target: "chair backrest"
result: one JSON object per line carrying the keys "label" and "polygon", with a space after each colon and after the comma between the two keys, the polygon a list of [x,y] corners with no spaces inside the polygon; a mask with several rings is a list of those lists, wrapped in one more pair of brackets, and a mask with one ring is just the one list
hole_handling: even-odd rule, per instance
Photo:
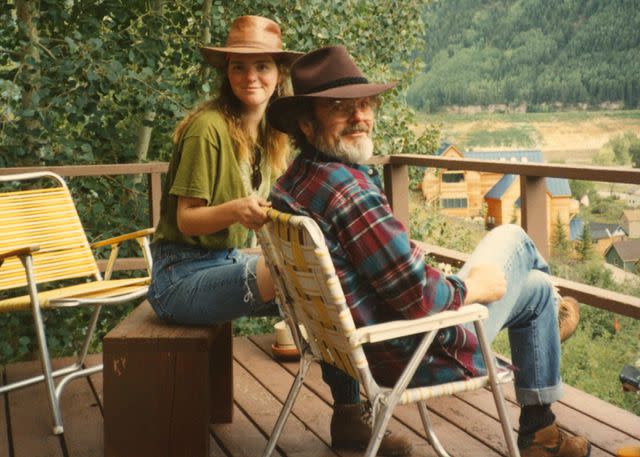
{"label": "chair backrest", "polygon": [[[62,177],[50,172],[32,173],[0,176],[0,252],[31,246],[39,246],[39,250],[33,254],[33,263],[36,283],[42,283],[59,280],[89,276],[100,278],[100,273],[68,188]],[[6,259],[0,270],[0,291],[25,286],[27,281],[24,269],[19,259],[14,257]],[[50,186],[52,180],[55,186]]]}
{"label": "chair backrest", "polygon": [[356,329],[322,232],[316,223],[310,217],[290,215],[270,208],[268,214],[270,220],[258,233],[258,238],[273,276],[276,289],[283,310],[292,320],[294,324],[304,324],[307,334],[307,340],[315,357],[333,365],[357,379],[361,381],[361,370],[369,367],[361,346],[353,348],[349,341],[349,337]]}

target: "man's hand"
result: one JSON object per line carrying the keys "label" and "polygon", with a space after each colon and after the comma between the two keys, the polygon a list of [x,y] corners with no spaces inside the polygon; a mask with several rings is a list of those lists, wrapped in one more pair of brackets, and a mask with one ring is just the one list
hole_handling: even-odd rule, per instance
{"label": "man's hand", "polygon": [[236,207],[238,222],[245,227],[252,230],[259,229],[267,221],[266,209],[272,204],[260,196],[252,195],[247,197],[236,200]]}
{"label": "man's hand", "polygon": [[506,292],[506,282],[504,272],[494,264],[487,264],[483,265],[478,265],[470,269],[468,276],[465,282],[467,289],[467,293],[464,304],[477,303],[487,304],[498,300],[502,298]]}

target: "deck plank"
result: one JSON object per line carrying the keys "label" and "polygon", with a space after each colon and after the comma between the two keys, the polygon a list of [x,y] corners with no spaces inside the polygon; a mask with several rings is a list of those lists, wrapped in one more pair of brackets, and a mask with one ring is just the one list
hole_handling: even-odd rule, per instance
{"label": "deck plank", "polygon": [[[640,417],[632,413],[567,384],[563,384],[564,394],[559,403],[573,409],[578,411],[583,415],[591,418],[623,433],[636,440],[640,440]],[[513,389],[507,391],[507,398],[515,403],[515,394]],[[510,359],[500,356],[506,363],[511,363]]]}
{"label": "deck plank", "polygon": [[[439,437],[446,448],[453,456],[496,456],[501,454],[468,434],[466,430],[459,428],[437,415],[433,415],[432,420]],[[411,405],[397,407],[390,425],[390,430],[408,435],[413,443],[416,455],[435,455],[435,453],[424,437],[422,426],[417,408]],[[309,388],[324,400],[328,405],[331,401],[331,396],[329,388],[322,380],[319,365],[313,364],[305,381]],[[267,363],[271,366],[269,353],[273,338],[270,334],[250,338],[258,348],[267,354]],[[280,363],[291,375],[297,373],[298,362]],[[292,378],[286,385],[286,391],[292,383]],[[326,423],[325,427],[328,435],[328,420],[324,419]],[[236,352],[240,349],[240,341],[235,348]],[[326,413],[329,418],[331,412],[330,408]],[[303,398],[299,400],[300,404],[304,402]]]}
{"label": "deck plank", "polygon": [[[594,447],[592,457],[609,457],[615,454],[615,450],[623,446],[640,445],[636,437],[640,430],[637,426],[639,417],[567,385],[565,398],[553,407],[562,428],[573,434],[579,434],[589,437]],[[501,454],[506,454],[506,447],[492,396],[488,389],[429,401],[429,408],[435,415],[434,422],[436,430],[443,441],[445,436],[449,436],[448,430],[440,428],[437,422],[437,417],[462,429],[472,437]],[[513,384],[506,384],[504,388],[508,410],[513,426],[517,430],[519,411],[515,398]],[[421,426],[417,412],[411,410],[405,411],[406,407],[399,407],[394,415],[404,423],[421,432]],[[263,350],[268,353],[271,343],[270,336],[257,336],[250,339]],[[320,380],[319,367],[312,368],[310,375],[312,379]],[[297,363],[283,364],[294,374],[297,370]],[[453,448],[449,449],[456,455],[463,455]],[[602,410],[597,410],[602,403],[606,404]]]}
{"label": "deck plank", "polygon": [[[53,457],[62,456],[58,438],[52,434],[52,423],[44,385],[42,383],[9,393],[9,401],[15,457]],[[75,457],[96,457],[96,450],[102,450],[102,417],[94,397],[85,379],[79,379],[68,384],[62,396],[61,407],[68,450]],[[36,361],[13,364],[7,368],[7,378],[9,382],[33,374],[40,373],[40,364]],[[72,358],[58,359],[53,362],[54,369],[71,363]],[[92,356],[91,361],[97,356]]]}
{"label": "deck plank", "polygon": [[[574,409],[578,410],[592,418],[630,436],[637,440],[640,440],[640,417],[632,413],[591,395],[576,388],[565,384],[565,394],[561,401],[565,405]],[[584,409],[588,406],[587,410]]]}
{"label": "deck plank", "polygon": [[[234,423],[211,425],[210,457],[251,457],[261,454],[298,369],[298,362],[274,362],[270,350],[274,335],[263,335],[246,338],[236,338],[234,342],[235,410]],[[491,394],[486,388],[478,391],[433,400],[428,403],[436,431],[453,457],[472,456],[495,457],[506,454],[506,447]],[[564,399],[553,407],[560,423],[570,433],[579,433],[588,436],[594,444],[592,457],[612,457],[620,446],[640,445],[640,417],[634,415],[572,387],[566,386]],[[0,397],[0,456],[10,456],[9,442],[14,441],[14,457],[62,457],[58,438],[52,435],[50,414],[43,384],[38,384]],[[329,424],[331,412],[331,395],[328,386],[322,381],[319,365],[313,364],[273,456],[359,457],[360,453],[331,450]],[[103,457],[103,421],[98,404],[85,380],[81,379],[68,384],[62,399],[62,410],[68,448],[72,457]],[[436,454],[423,437],[422,425],[415,405],[398,406],[390,425],[390,429],[407,435],[414,444],[416,457],[432,457]],[[5,368],[9,381],[39,371],[39,361],[13,364]],[[517,429],[519,409],[515,401],[513,385],[504,385],[508,411]],[[102,392],[102,373],[91,376],[101,400]],[[4,404],[9,409],[12,437],[8,437]],[[88,365],[101,363],[101,354],[89,357]],[[53,365],[58,367],[68,360],[55,360]]]}
{"label": "deck plank", "polygon": [[[586,393],[582,392],[583,402],[580,409],[576,409],[568,406],[562,400],[553,405],[553,410],[559,424],[563,429],[573,434],[583,435],[589,439],[592,445],[602,450],[603,455],[614,455],[616,449],[626,444],[632,443],[633,437],[619,430],[620,427],[612,426],[612,421],[605,417],[601,420],[592,418],[599,415],[592,405],[597,405],[596,398]],[[512,388],[504,390],[506,397],[511,401],[515,401],[515,390]],[[595,448],[592,454],[594,457],[598,455]],[[640,445],[640,441],[635,440],[635,445]]]}
{"label": "deck plank", "polygon": [[[211,432],[219,449],[225,449],[232,457],[253,457],[261,455],[265,447],[267,442],[265,438],[246,415],[234,404],[233,423],[212,424],[210,427]],[[274,452],[273,456],[281,456],[279,452]]]}
{"label": "deck plank", "polygon": [[[259,380],[263,387],[274,399],[269,411],[261,411],[260,416],[267,415],[267,419],[261,418],[266,435],[270,435],[274,424],[293,382],[294,378],[290,372],[275,362],[247,339],[234,340],[234,353],[237,363]],[[289,421],[301,421],[308,430],[321,442],[322,446],[318,445],[314,442],[309,448],[309,453],[317,449],[328,455],[338,455],[342,457],[354,457],[360,454],[343,451],[338,451],[326,453],[324,450],[329,448],[330,439],[329,422],[331,415],[331,408],[324,399],[320,397],[305,385],[301,390],[292,411]],[[284,449],[289,437],[282,436],[278,444]],[[294,444],[293,449],[301,455],[306,454]],[[287,423],[284,434],[289,424]]]}
{"label": "deck plank", "polygon": [[211,435],[210,440],[210,450],[209,457],[227,457],[227,455],[217,442],[215,440],[213,435]]}
{"label": "deck plank", "polygon": [[[270,435],[283,404],[267,390],[261,382],[253,377],[246,369],[236,362],[234,368],[237,405],[248,415],[266,437]],[[321,439],[314,433],[314,429],[310,427],[296,416],[297,413],[295,409],[288,419],[284,429],[277,444],[288,457],[304,457],[308,456],[327,457],[336,457],[336,453]],[[304,410],[313,411],[318,414],[323,413],[328,406],[319,399],[315,398],[305,404]],[[319,405],[321,411],[317,411]]]}

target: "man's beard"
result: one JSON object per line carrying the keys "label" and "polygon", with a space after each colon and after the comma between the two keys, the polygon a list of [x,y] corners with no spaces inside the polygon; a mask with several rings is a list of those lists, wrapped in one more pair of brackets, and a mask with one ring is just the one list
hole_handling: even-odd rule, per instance
{"label": "man's beard", "polygon": [[[315,134],[313,140],[313,146],[323,153],[344,163],[361,164],[367,161],[373,154],[373,144],[368,128],[356,125],[345,128],[338,136],[335,144],[331,145],[325,138],[320,126],[316,124],[315,129]],[[343,141],[342,135],[353,133],[362,132],[368,133],[366,137],[359,137],[355,141],[348,144]]]}

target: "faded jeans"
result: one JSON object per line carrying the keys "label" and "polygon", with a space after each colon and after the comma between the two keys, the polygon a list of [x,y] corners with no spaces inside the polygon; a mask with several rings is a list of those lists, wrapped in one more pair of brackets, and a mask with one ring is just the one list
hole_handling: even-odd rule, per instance
{"label": "faded jeans", "polygon": [[[548,265],[526,233],[518,225],[503,225],[491,230],[478,245],[457,276],[464,280],[474,265],[494,263],[504,271],[506,278],[507,290],[503,298],[487,305],[490,314],[484,325],[489,341],[493,341],[500,330],[507,327],[512,356],[512,362],[515,367],[515,388],[518,402],[525,405],[538,404],[550,404],[562,397],[562,385],[560,377],[560,342],[557,316],[558,312],[558,295],[550,281]],[[476,353],[476,361],[482,366],[481,355]],[[467,325],[473,331],[473,325]]]}

